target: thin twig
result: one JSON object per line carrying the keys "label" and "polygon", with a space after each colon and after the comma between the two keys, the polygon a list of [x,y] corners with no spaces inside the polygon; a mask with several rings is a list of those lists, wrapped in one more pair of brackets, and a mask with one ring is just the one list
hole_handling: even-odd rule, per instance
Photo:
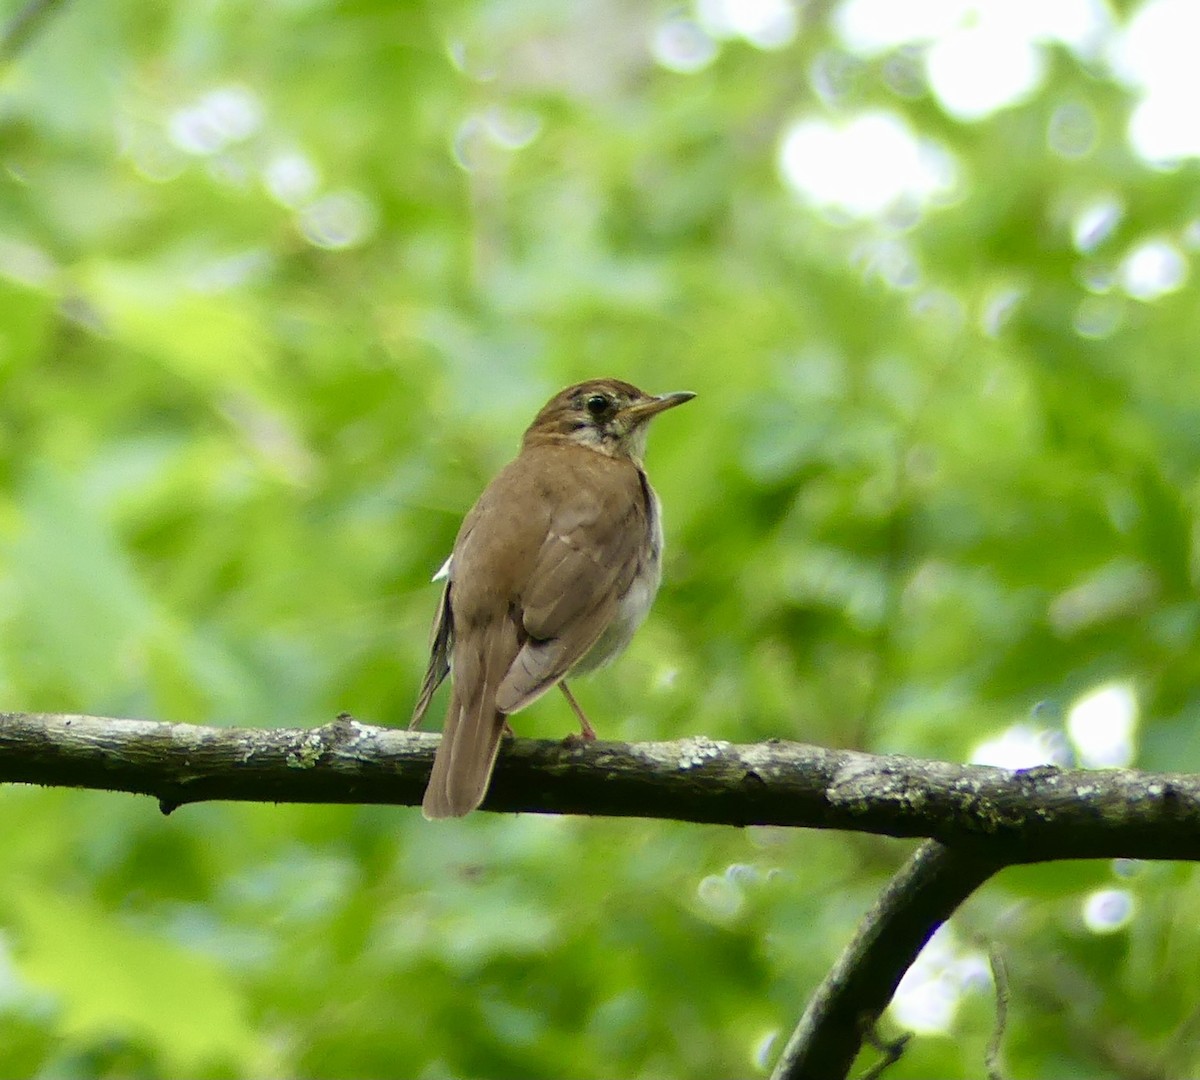
{"label": "thin twig", "polygon": [[877,1080],[889,1068],[900,1060],[908,1044],[912,1037],[912,1033],[905,1033],[893,1040],[885,1040],[880,1037],[873,1024],[865,1037],[865,1041],[873,1048],[881,1052],[884,1056],[861,1075],[860,1080]]}
{"label": "thin twig", "polygon": [[998,945],[992,941],[988,950],[995,995],[995,1021],[993,1031],[985,1053],[985,1064],[988,1080],[1005,1080],[999,1065],[999,1058],[1008,1020],[1009,983],[1006,963]]}

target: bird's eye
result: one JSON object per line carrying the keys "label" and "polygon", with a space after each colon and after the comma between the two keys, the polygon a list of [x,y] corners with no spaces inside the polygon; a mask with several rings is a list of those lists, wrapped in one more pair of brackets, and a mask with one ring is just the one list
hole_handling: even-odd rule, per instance
{"label": "bird's eye", "polygon": [[609,406],[609,400],[606,396],[599,394],[588,397],[585,404],[588,411],[593,417],[598,417],[604,414],[607,410]]}

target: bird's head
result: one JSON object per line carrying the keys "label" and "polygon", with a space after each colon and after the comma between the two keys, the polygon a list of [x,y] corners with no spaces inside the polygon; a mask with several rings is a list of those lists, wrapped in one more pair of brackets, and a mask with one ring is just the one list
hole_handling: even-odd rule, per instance
{"label": "bird's head", "polygon": [[596,379],[577,384],[560,391],[542,409],[525,433],[525,446],[542,442],[573,442],[615,457],[627,457],[640,464],[643,458],[649,421],[659,413],[691,400],[695,395],[691,392],[675,392],[656,396],[647,394],[631,384],[616,379]]}

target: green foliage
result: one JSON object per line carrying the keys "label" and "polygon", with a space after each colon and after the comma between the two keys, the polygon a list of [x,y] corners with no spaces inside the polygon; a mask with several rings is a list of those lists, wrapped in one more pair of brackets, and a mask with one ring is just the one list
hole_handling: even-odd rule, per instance
{"label": "green foliage", "polygon": [[[898,94],[896,73],[911,53],[853,57],[818,11],[793,42],[769,51],[733,39],[690,75],[657,65],[647,43],[671,10],[493,0],[435,6],[317,0],[270,5],[62,5],[0,74],[0,678],[5,707],[258,726],[319,725],[344,708],[368,723],[404,724],[420,677],[436,591],[428,585],[466,509],[549,393],[577,378],[616,374],[653,390],[694,389],[698,401],[656,424],[647,464],[667,510],[667,581],[652,616],[620,664],[576,689],[606,738],[790,739],[962,760],[1018,722],[1058,737],[1078,695],[1112,681],[1134,688],[1137,766],[1200,769],[1200,645],[1195,514],[1200,445],[1200,337],[1190,288],[1141,301],[1116,284],[1123,258],[1145,238],[1166,237],[1190,261],[1196,238],[1196,166],[1150,169],[1125,144],[1130,95],[1103,66],[1051,49],[1051,76],[1025,101],[972,124],[950,119],[923,85]],[[718,1077],[764,1074],[810,993],[910,845],[856,837],[609,821],[488,818],[432,826],[408,809],[197,805],[164,820],[148,800],[13,787],[0,792],[0,1074],[68,1078],[131,1076]],[[1014,1076],[1195,1074],[1195,873],[1187,867],[1069,864],[1007,871],[954,919],[964,951],[995,940],[1010,958],[1012,1002],[1006,1057]],[[899,114],[958,161],[959,180],[939,204],[862,220],[818,211],[789,192],[776,163],[782,132],[799,116],[851,116],[873,107]],[[889,1076],[979,1076],[994,1014],[986,979],[969,982],[945,1035],[921,1035]],[[1110,887],[1133,898],[1133,918],[1106,935],[1081,921],[1084,898]],[[1065,102],[1094,118],[1094,145],[1065,157],[1046,142]],[[572,725],[560,702],[547,699],[516,719],[518,734],[557,736]],[[1082,213],[1103,197],[1120,203],[1119,221],[1090,247],[1074,239]]]}

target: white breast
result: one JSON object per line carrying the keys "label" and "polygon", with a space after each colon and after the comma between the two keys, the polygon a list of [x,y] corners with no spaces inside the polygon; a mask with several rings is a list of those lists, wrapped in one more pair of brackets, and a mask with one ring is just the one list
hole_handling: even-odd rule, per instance
{"label": "white breast", "polygon": [[659,500],[647,482],[646,487],[649,494],[649,509],[651,540],[650,551],[635,575],[628,589],[618,602],[616,616],[594,646],[573,669],[573,674],[583,674],[594,670],[614,660],[625,649],[650,610],[661,582],[661,558],[663,546],[663,534]]}

